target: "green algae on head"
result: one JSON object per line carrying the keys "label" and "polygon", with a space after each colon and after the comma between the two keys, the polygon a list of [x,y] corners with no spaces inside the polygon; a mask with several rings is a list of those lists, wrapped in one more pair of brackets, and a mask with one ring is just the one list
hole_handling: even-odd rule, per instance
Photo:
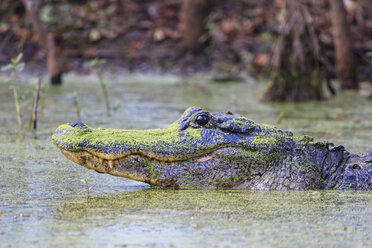
{"label": "green algae on head", "polygon": [[[79,164],[96,171],[129,178],[155,185],[177,188],[241,188],[270,190],[291,189],[298,190],[328,188],[370,188],[372,183],[368,168],[361,173],[348,170],[345,166],[349,156],[341,149],[329,149],[329,143],[318,145],[304,138],[299,142],[291,132],[280,130],[272,126],[255,123],[247,118],[230,112],[224,113],[212,113],[196,107],[191,107],[185,111],[178,121],[166,128],[145,130],[99,129],[91,128],[80,122],[64,124],[57,128],[53,136],[53,141],[66,157]],[[361,159],[358,163],[363,167],[365,160]],[[350,179],[354,175],[356,180]]]}
{"label": "green algae on head", "polygon": [[[66,149],[70,151],[78,151],[85,150],[99,154],[105,159],[115,159],[132,154],[141,153],[146,153],[147,156],[154,157],[159,157],[159,159],[170,160],[182,159],[179,153],[175,153],[168,156],[160,157],[164,155],[156,152],[161,150],[171,152],[170,146],[181,144],[181,138],[176,132],[179,125],[175,123],[166,129],[138,130],[104,129],[97,129],[89,127],[81,123],[63,124],[57,129],[52,138],[54,143],[60,148]],[[198,130],[190,130],[185,133],[185,139],[197,139],[200,134]],[[147,147],[147,149],[139,149],[138,146],[140,140],[142,147]],[[187,149],[187,147],[180,147],[177,149]],[[155,146],[159,146],[159,149],[154,149]]]}

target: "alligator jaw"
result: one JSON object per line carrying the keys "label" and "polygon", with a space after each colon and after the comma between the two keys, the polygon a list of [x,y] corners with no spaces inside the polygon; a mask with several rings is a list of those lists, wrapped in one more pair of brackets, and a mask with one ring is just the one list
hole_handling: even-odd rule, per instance
{"label": "alligator jaw", "polygon": [[[72,161],[85,167],[89,169],[92,169],[100,173],[110,174],[111,175],[123,177],[151,184],[152,185],[157,185],[161,186],[161,184],[155,180],[144,176],[134,172],[129,172],[125,171],[125,167],[124,158],[120,158],[112,160],[107,160],[94,155],[88,152],[84,151],[73,152],[67,150],[61,149],[62,154]],[[136,156],[132,156],[133,158]]]}
{"label": "alligator jaw", "polygon": [[194,160],[201,162],[206,162],[215,157],[210,153],[204,154],[188,158],[180,159],[178,158],[174,159],[164,158],[164,160],[160,160],[147,155],[144,155],[140,153],[134,153],[118,157],[119,156],[107,159],[107,153],[104,159],[101,154],[96,154],[85,150],[75,151],[71,151],[67,149],[60,148],[62,154],[72,161],[89,169],[92,169],[98,172],[126,178],[147,183],[154,186],[177,187],[177,185],[170,185],[168,181],[164,182],[150,177],[147,173],[143,173],[143,171],[148,171],[155,167],[157,165],[169,165]]}
{"label": "alligator jaw", "polygon": [[[150,161],[153,161],[159,164],[164,164],[178,162],[183,162],[195,159],[200,162],[208,161],[211,157],[210,154],[219,149],[216,149],[208,152],[187,157],[180,157],[176,158],[164,157],[156,156],[139,151],[120,155],[121,156],[112,156],[108,154],[96,153],[92,151],[86,150],[76,151],[72,151],[63,148],[59,148],[64,155],[71,160],[76,163],[83,165],[83,167],[87,156],[94,158],[94,167],[97,167],[98,164],[102,164],[107,163],[109,168],[113,169],[113,164],[117,163],[122,164],[123,160],[130,158],[137,158],[141,157]],[[224,148],[223,146],[220,148]]]}

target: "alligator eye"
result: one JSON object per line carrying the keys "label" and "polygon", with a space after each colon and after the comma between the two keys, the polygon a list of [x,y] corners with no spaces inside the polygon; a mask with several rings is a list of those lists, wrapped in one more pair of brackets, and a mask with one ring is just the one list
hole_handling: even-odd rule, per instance
{"label": "alligator eye", "polygon": [[209,120],[209,117],[205,115],[199,115],[196,119],[197,124],[201,126],[203,126],[207,124]]}
{"label": "alligator eye", "polygon": [[361,169],[361,168],[358,164],[354,164],[352,167],[353,170]]}

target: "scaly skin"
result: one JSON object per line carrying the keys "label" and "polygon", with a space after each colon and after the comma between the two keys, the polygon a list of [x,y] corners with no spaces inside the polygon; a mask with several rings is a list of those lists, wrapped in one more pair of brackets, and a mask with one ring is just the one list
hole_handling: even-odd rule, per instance
{"label": "scaly skin", "polygon": [[263,190],[297,190],[320,189],[372,189],[372,152],[360,156],[348,153],[342,146],[333,147],[332,143],[314,143],[310,137],[294,137],[290,131],[282,131],[272,126],[256,123],[240,115],[229,113],[210,113],[195,106],[186,110],[179,120],[168,127],[163,129],[142,130],[96,129],[87,126],[80,122],[70,123],[59,126],[52,137],[54,143],[67,158],[81,165],[99,172],[128,178],[159,186],[184,189],[229,188]]}

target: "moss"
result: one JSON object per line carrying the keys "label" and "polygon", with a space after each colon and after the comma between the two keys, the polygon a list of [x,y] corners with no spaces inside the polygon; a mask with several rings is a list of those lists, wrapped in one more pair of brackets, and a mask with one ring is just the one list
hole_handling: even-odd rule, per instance
{"label": "moss", "polygon": [[[165,129],[136,130],[110,129],[96,129],[88,127],[84,127],[76,129],[72,128],[67,124],[64,124],[58,127],[57,131],[64,130],[73,131],[70,136],[67,132],[63,137],[63,143],[79,143],[83,141],[87,141],[91,144],[99,143],[101,145],[105,145],[109,146],[114,143],[118,144],[136,142],[145,144],[154,142],[167,140],[171,142],[179,142],[181,139],[176,131],[179,125],[175,123],[167,128]],[[188,131],[188,135],[197,136],[199,132],[189,132],[194,130],[192,129]],[[53,139],[59,139],[54,134]]]}
{"label": "moss", "polygon": [[308,136],[304,136],[301,138],[299,137],[298,143],[302,145],[306,145],[312,142],[313,140],[314,139]]}
{"label": "moss", "polygon": [[[121,147],[131,148],[111,155],[127,155],[137,151],[141,146],[148,156],[156,158],[157,156],[154,151],[160,151],[164,154],[173,152],[174,151],[185,151],[194,149],[189,145],[201,139],[200,129],[195,129],[191,128],[187,129],[181,133],[178,131],[179,125],[178,123],[174,123],[167,128],[161,129],[137,130],[109,129],[96,129],[85,126],[87,127],[72,128],[69,124],[64,124],[58,127],[52,138],[55,144],[62,148],[67,148],[73,151],[78,151],[82,150],[81,144],[84,144],[84,150],[91,150],[95,152],[100,152],[98,148],[104,148],[108,150],[116,151]],[[57,133],[62,131],[62,135]]]}
{"label": "moss", "polygon": [[149,168],[150,172],[149,171],[150,177],[150,178],[156,181],[158,181],[160,177],[161,173],[160,172],[156,170],[156,166],[152,164],[150,164],[148,168]]}
{"label": "moss", "polygon": [[285,133],[281,132],[277,129],[270,126],[267,127],[270,129],[265,129],[265,131],[259,132],[257,136],[255,136],[253,142],[252,140],[252,145],[259,147],[269,146],[278,148],[282,148],[279,146],[283,144],[286,142],[295,141],[292,137]]}

